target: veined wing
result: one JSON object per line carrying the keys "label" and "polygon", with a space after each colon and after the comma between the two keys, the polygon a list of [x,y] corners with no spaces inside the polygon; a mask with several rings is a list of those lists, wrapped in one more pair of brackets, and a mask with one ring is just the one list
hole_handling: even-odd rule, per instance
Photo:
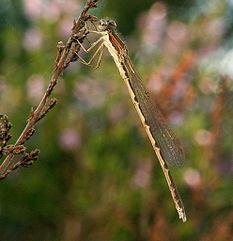
{"label": "veined wing", "polygon": [[132,90],[135,96],[135,100],[139,105],[141,112],[145,119],[145,124],[149,126],[149,130],[156,143],[157,147],[159,147],[162,156],[167,163],[172,166],[176,165],[177,166],[181,165],[184,161],[184,152],[181,144],[172,131],[168,126],[157,104],[153,103],[152,102],[148,94],[148,93],[143,85],[142,80],[136,72],[128,56],[124,56],[123,65],[127,74],[129,77],[129,83]]}

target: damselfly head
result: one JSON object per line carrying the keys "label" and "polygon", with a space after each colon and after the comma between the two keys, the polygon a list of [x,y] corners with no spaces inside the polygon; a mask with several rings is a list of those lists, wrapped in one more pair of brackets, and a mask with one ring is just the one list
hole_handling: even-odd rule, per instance
{"label": "damselfly head", "polygon": [[98,26],[97,27],[99,31],[104,31],[110,29],[112,30],[116,28],[117,26],[116,22],[114,20],[108,19],[101,19],[99,22]]}

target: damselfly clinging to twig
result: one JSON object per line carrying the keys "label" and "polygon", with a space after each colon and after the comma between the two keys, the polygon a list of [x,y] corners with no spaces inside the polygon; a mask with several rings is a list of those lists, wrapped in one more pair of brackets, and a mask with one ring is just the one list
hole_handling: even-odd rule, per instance
{"label": "damselfly clinging to twig", "polygon": [[184,221],[186,221],[186,216],[184,207],[175,184],[169,170],[168,165],[180,165],[184,160],[184,154],[180,143],[166,123],[166,122],[157,105],[152,102],[142,83],[142,81],[139,75],[136,71],[129,57],[126,46],[115,31],[116,25],[115,21],[102,19],[98,23],[95,30],[88,29],[89,32],[96,34],[99,36],[98,40],[93,43],[89,49],[85,49],[81,43],[80,44],[81,48],[86,52],[91,51],[96,46],[98,46],[96,51],[93,55],[89,62],[84,61],[80,56],[80,61],[88,65],[99,55],[97,62],[97,66],[99,66],[104,48],[105,46],[113,58],[122,78],[126,84],[133,103],[149,138],[163,171],[176,208],[179,216]]}

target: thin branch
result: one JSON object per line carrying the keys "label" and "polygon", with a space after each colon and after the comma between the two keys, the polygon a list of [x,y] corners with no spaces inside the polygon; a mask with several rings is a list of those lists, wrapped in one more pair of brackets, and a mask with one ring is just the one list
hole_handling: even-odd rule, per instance
{"label": "thin branch", "polygon": [[[90,20],[94,22],[97,18],[87,13],[92,8],[96,8],[98,0],[88,0],[78,20],[74,20],[73,25],[70,36],[67,41],[65,45],[60,41],[58,44],[57,56],[55,60],[55,67],[48,87],[45,93],[37,107],[31,111],[25,127],[17,140],[13,146],[16,147],[23,144],[32,136],[35,131],[35,126],[39,120],[40,120],[54,107],[56,103],[55,99],[50,98],[50,96],[55,87],[60,76],[68,65],[73,61],[69,60],[68,56],[73,54],[74,45],[76,53],[79,49],[74,40],[74,36],[82,43],[88,32],[85,30],[84,25],[85,21]],[[10,151],[0,166],[0,179],[4,179],[7,175],[20,166],[28,166],[28,163],[32,164],[32,160],[36,159],[38,156],[38,151],[34,151],[33,153],[25,155],[28,157],[14,164],[13,160],[16,153]]]}

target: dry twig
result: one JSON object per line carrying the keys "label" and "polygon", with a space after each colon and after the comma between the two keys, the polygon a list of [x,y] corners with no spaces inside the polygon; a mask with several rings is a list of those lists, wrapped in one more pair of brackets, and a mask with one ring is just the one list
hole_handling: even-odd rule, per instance
{"label": "dry twig", "polygon": [[[4,179],[14,170],[21,166],[23,167],[27,167],[33,163],[34,161],[38,159],[39,151],[37,149],[26,154],[26,149],[23,144],[35,133],[35,127],[39,120],[45,117],[48,112],[56,105],[56,99],[50,97],[52,92],[54,89],[60,76],[70,63],[76,60],[74,57],[79,50],[79,46],[76,44],[76,40],[82,43],[88,33],[84,28],[84,23],[88,20],[95,21],[97,18],[87,13],[92,8],[96,8],[98,0],[88,0],[78,20],[74,20],[73,25],[70,36],[67,41],[65,45],[60,41],[57,46],[57,56],[55,60],[55,67],[52,74],[49,85],[45,93],[37,107],[31,111],[26,125],[21,134],[17,140],[14,145],[6,145],[10,138],[9,132],[11,125],[5,115],[0,115],[0,158],[2,155],[6,155],[6,157],[0,166],[0,179]],[[14,159],[16,155],[20,155],[19,160],[15,163]]]}

